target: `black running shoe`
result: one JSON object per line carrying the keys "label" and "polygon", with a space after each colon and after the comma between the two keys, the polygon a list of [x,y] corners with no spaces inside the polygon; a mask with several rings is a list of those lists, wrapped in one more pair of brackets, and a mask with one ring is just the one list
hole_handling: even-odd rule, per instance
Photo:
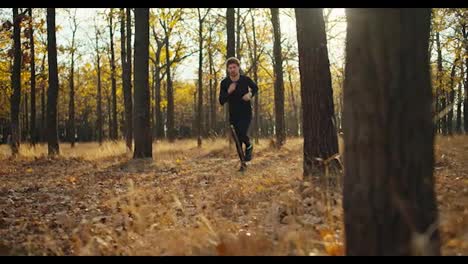
{"label": "black running shoe", "polygon": [[253,144],[250,144],[250,145],[246,147],[245,158],[246,161],[250,161],[252,160]]}

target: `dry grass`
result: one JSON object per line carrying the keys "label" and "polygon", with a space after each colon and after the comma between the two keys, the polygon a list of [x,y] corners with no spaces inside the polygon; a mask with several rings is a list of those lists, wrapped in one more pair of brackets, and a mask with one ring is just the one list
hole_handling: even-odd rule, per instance
{"label": "dry grass", "polygon": [[[158,142],[153,145],[153,160],[133,161],[123,142],[113,143],[107,142],[100,146],[95,143],[78,144],[72,150],[68,144],[61,144],[61,157],[52,160],[46,157],[46,146],[40,144],[34,148],[22,146],[19,157],[11,160],[8,147],[0,146],[0,159],[3,165],[0,169],[0,238],[0,250],[9,254],[50,255],[342,255],[343,249],[341,191],[335,187],[326,187],[315,180],[309,183],[302,182],[302,139],[288,139],[287,144],[279,151],[272,148],[269,140],[263,140],[255,146],[254,157],[246,173],[237,172],[239,164],[234,145],[230,147],[224,139],[214,141],[205,140],[202,148],[197,148],[195,140],[181,140],[174,143]],[[442,225],[445,254],[468,253],[465,236],[468,214],[449,217],[459,211],[466,199],[456,181],[468,180],[465,170],[468,150],[466,137],[438,138],[436,150],[437,155],[436,174],[441,213],[447,220]],[[457,190],[454,194],[445,188]]]}

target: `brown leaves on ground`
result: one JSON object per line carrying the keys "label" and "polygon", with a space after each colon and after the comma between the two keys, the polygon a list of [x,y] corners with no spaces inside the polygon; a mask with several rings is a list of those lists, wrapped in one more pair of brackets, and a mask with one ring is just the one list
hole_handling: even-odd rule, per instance
{"label": "brown leaves on ground", "polygon": [[[341,192],[336,186],[325,186],[317,181],[302,182],[302,140],[288,139],[287,144],[279,151],[269,145],[267,139],[256,146],[253,160],[245,173],[237,172],[239,164],[234,146],[230,150],[228,143],[223,140],[212,141],[207,140],[202,148],[196,148],[196,141],[181,141],[171,144],[164,142],[155,142],[153,160],[132,160],[123,143],[106,143],[101,146],[93,143],[79,144],[73,149],[64,144],[62,156],[52,159],[45,157],[46,146],[27,147],[23,145],[20,158],[10,159],[7,146],[0,146],[0,178],[0,254],[62,255],[344,255]],[[466,137],[442,138],[438,145],[436,170],[444,254],[467,254],[467,176],[465,171],[468,150]]]}

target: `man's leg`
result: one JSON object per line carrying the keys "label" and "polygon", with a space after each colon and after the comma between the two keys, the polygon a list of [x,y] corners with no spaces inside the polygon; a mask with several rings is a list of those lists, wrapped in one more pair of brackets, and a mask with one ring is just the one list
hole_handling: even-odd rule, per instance
{"label": "man's leg", "polygon": [[253,145],[252,145],[248,136],[248,130],[250,125],[251,119],[247,118],[247,119],[240,120],[238,123],[238,129],[236,129],[238,132],[238,136],[240,141],[245,144],[246,147],[245,154],[246,161],[250,161],[252,157]]}

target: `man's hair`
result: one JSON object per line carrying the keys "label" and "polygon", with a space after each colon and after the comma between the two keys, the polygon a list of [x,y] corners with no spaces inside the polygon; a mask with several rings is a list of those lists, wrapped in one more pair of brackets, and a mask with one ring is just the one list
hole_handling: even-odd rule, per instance
{"label": "man's hair", "polygon": [[231,57],[227,59],[226,63],[226,67],[227,67],[231,64],[238,64],[236,65],[240,67],[240,63],[239,59],[238,59],[235,57]]}

